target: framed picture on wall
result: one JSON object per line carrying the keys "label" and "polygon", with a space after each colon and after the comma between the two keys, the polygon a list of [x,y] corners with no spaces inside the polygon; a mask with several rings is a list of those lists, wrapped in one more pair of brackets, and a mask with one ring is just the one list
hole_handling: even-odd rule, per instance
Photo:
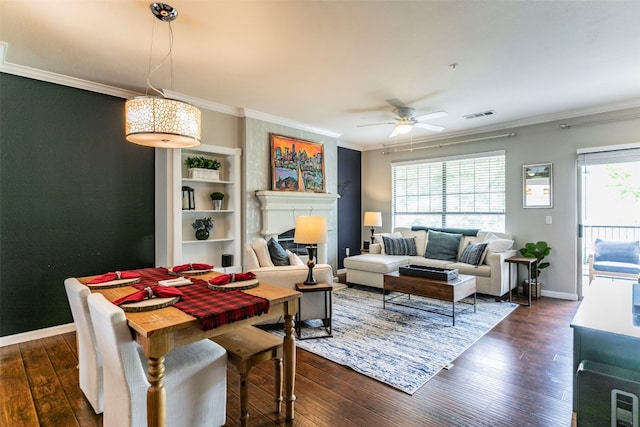
{"label": "framed picture on wall", "polygon": [[313,142],[275,134],[270,134],[272,182],[272,190],[279,191],[317,192],[322,193],[326,192],[325,187],[324,158],[323,144]]}
{"label": "framed picture on wall", "polygon": [[552,163],[545,163],[543,164],[523,165],[523,208],[553,208],[552,179]]}

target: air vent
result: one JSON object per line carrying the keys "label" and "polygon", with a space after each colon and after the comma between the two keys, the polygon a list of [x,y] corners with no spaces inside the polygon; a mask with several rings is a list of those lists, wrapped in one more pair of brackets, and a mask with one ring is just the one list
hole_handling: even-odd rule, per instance
{"label": "air vent", "polygon": [[477,113],[475,113],[462,116],[467,119],[473,119],[488,116],[494,115],[495,113],[495,111],[491,110],[486,111]]}

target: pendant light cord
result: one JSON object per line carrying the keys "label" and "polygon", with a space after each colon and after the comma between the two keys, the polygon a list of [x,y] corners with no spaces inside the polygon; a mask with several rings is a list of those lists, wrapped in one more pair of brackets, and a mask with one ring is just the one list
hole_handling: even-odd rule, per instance
{"label": "pendant light cord", "polygon": [[171,82],[170,84],[173,88],[173,70],[172,51],[174,38],[173,37],[173,33],[171,25],[171,22],[168,22],[169,28],[169,49],[167,53],[161,61],[151,70],[151,64],[153,44],[155,25],[154,21],[152,32],[152,36],[150,52],[149,59],[149,70],[146,81],[147,87],[146,93],[148,96],[148,90],[151,89],[160,95],[164,98],[165,96],[162,90],[158,89],[151,84],[151,77],[164,63],[169,58],[171,59],[170,76]]}

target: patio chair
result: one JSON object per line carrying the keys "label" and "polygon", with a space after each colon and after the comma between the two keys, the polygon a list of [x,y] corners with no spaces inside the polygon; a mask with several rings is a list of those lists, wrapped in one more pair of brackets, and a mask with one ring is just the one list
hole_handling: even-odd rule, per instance
{"label": "patio chair", "polygon": [[593,253],[589,254],[589,274],[590,284],[596,276],[627,278],[637,280],[640,274],[640,241],[609,241],[597,238],[594,244]]}

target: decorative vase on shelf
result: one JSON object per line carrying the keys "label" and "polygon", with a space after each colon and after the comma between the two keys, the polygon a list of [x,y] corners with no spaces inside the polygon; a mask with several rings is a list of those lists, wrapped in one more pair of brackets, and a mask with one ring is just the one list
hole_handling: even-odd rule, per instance
{"label": "decorative vase on shelf", "polygon": [[213,227],[213,222],[212,218],[208,217],[204,218],[200,218],[196,219],[192,224],[192,226],[195,231],[195,236],[197,240],[207,240],[210,235],[210,231]]}
{"label": "decorative vase on shelf", "polygon": [[206,240],[209,238],[210,234],[206,229],[198,229],[200,230],[196,230],[195,235],[196,239],[199,240]]}
{"label": "decorative vase on shelf", "polygon": [[213,209],[216,210],[221,210],[222,206],[222,200],[213,200]]}

